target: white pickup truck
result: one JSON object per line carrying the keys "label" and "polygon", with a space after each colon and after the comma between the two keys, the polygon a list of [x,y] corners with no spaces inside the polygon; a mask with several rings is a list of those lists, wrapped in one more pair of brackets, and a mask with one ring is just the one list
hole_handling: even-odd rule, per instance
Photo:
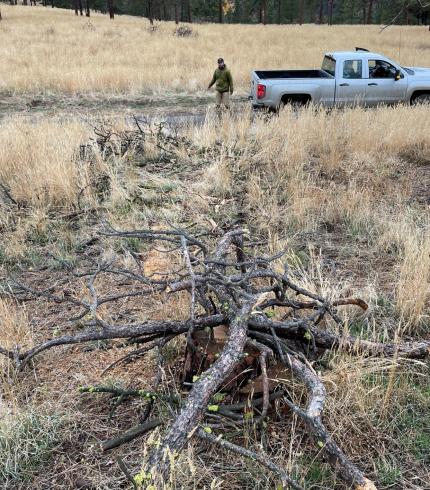
{"label": "white pickup truck", "polygon": [[406,68],[379,54],[368,51],[362,48],[356,48],[356,51],[327,53],[324,57],[321,70],[257,70],[252,72],[251,99],[254,108],[267,108],[275,110],[286,104],[304,105],[310,102],[328,107],[337,106],[375,106],[381,104],[394,104],[402,102],[413,104],[430,103],[430,68]]}

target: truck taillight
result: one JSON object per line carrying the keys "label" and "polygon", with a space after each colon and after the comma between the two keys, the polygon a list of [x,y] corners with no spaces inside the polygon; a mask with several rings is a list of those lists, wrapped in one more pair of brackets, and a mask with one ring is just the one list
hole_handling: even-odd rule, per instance
{"label": "truck taillight", "polygon": [[262,84],[258,84],[257,87],[257,99],[261,99],[265,97],[266,93],[266,86]]}

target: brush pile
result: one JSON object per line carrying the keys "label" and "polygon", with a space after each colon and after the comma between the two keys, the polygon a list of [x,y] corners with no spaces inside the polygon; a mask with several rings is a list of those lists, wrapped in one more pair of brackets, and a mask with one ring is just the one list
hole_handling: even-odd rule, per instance
{"label": "brush pile", "polygon": [[[146,271],[140,255],[128,249],[126,267],[118,254],[86,254],[78,264],[62,263],[65,276],[63,281],[49,289],[41,290],[10,280],[8,285],[10,293],[19,301],[37,297],[48,301],[69,305],[71,329],[67,335],[54,337],[24,352],[17,346],[13,351],[0,347],[0,353],[10,358],[21,371],[29,367],[37,355],[51,348],[87,342],[120,339],[123,345],[137,347],[116,361],[115,365],[132,362],[153,350],[157,353],[159,373],[152,391],[122,390],[106,387],[81,387],[82,392],[111,394],[118,406],[124,398],[136,396],[148,399],[139,424],[118,437],[102,444],[102,450],[108,450],[160,426],[165,426],[159,443],[148,456],[143,471],[133,478],[120,460],[121,467],[136,488],[168,481],[173,457],[186,446],[191,437],[195,437],[250,458],[276,473],[284,488],[302,488],[282,468],[273,463],[267,455],[251,451],[220,437],[223,430],[232,424],[236,427],[251,421],[264,432],[273,406],[280,403],[301,419],[303,425],[332,466],[349,487],[357,489],[376,488],[348,458],[324,425],[323,418],[326,391],[315,369],[322,354],[328,350],[342,350],[352,354],[392,357],[425,358],[430,354],[430,342],[393,344],[372,342],[333,333],[332,325],[343,326],[338,310],[346,305],[367,309],[366,303],[359,298],[339,298],[329,300],[299,286],[286,264],[283,268],[283,253],[270,256],[258,255],[263,244],[251,240],[246,229],[236,228],[222,232],[204,232],[192,234],[182,229],[119,231],[108,226],[94,238],[105,246],[119,240],[137,240],[169,257],[175,266],[168,270]],[[115,315],[115,306],[128,299],[140,301],[186,294],[189,298],[189,314],[186,320],[152,320],[138,323],[132,315]],[[169,393],[160,389],[164,362],[163,353],[167,345],[183,337],[185,363],[181,375],[182,391]],[[281,365],[295,382],[288,386],[268,375],[273,367]],[[260,394],[243,399],[243,387],[258,380]],[[77,278],[85,282],[87,291],[71,290],[69,284]],[[212,349],[214,338],[220,330],[226,333],[217,352]],[[101,284],[115,285],[113,294],[99,294]],[[157,402],[160,398],[168,409],[168,416],[157,413]],[[290,386],[301,387],[296,394]]]}

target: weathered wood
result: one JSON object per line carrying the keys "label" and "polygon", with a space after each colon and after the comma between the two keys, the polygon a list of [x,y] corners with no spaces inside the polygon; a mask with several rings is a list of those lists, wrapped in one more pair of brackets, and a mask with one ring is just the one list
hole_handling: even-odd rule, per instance
{"label": "weathered wood", "polygon": [[218,359],[200,378],[194,385],[183,408],[156,450],[150,455],[147,465],[147,470],[153,474],[154,480],[163,482],[168,477],[170,466],[170,456],[183,448],[191,434],[197,427],[202,418],[210,399],[233,369],[235,365],[239,361],[247,340],[247,328],[249,317],[256,299],[256,297],[244,304],[231,321],[229,336],[222,353]]}

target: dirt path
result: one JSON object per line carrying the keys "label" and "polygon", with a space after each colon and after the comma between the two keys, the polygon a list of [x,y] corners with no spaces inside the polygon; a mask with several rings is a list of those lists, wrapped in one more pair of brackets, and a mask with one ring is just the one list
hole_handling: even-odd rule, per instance
{"label": "dirt path", "polygon": [[[119,96],[110,97],[96,96],[73,96],[67,97],[63,95],[22,95],[0,94],[0,121],[12,117],[17,117],[29,118],[35,121],[46,118],[68,119],[72,117],[115,117],[128,119],[134,116],[141,121],[162,121],[175,126],[189,124],[203,124],[207,112],[214,104],[213,95],[205,93],[196,95],[176,94],[153,96],[132,97],[128,98]],[[242,106],[248,102],[245,95],[234,96],[233,106]]]}

